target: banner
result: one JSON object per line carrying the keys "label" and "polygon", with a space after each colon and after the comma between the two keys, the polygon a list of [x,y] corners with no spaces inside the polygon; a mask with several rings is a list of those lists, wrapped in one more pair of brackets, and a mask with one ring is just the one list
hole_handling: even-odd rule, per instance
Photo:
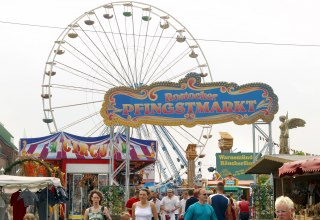
{"label": "banner", "polygon": [[245,170],[250,167],[253,163],[253,153],[216,153],[216,166],[217,170],[223,178],[227,177],[230,173],[234,177],[240,180],[253,180],[253,175],[244,174]]}
{"label": "banner", "polygon": [[201,83],[201,78],[199,74],[191,73],[177,83],[169,82],[160,82],[154,83],[149,86],[143,86],[136,89],[129,87],[119,87],[113,88],[106,92],[103,105],[100,113],[104,119],[105,125],[121,125],[133,127],[138,127],[142,124],[147,124],[171,126],[182,125],[190,127],[200,124],[214,124],[232,121],[237,124],[250,124],[260,119],[266,122],[272,121],[278,109],[278,99],[270,86],[262,83],[252,83],[239,86],[233,83],[220,82],[208,83]]}
{"label": "banner", "polygon": [[153,164],[152,164],[148,165],[148,166],[144,168],[139,171],[139,174],[141,174],[143,179],[142,180],[143,183],[151,182],[155,182],[155,165]]}
{"label": "banner", "polygon": [[[30,155],[44,159],[110,159],[110,135],[95,137],[82,137],[64,132],[60,132],[55,134],[43,137],[35,138],[26,138],[20,139],[19,156]],[[131,161],[148,161],[152,162],[156,160],[157,156],[157,142],[152,140],[143,140],[132,138],[130,138],[130,155]],[[115,152],[114,158],[117,160],[125,160],[126,152],[126,136],[116,133],[114,138],[115,142],[114,146]]]}

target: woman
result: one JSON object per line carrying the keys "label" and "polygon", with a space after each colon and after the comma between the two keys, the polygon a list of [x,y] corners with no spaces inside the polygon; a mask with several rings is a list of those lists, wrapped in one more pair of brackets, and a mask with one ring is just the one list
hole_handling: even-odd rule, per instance
{"label": "woman", "polygon": [[237,207],[238,205],[239,215],[239,219],[242,220],[248,220],[249,218],[249,202],[245,200],[245,195],[241,195],[241,201],[238,202]]}
{"label": "woman", "polygon": [[92,190],[89,194],[89,202],[92,206],[91,207],[86,209],[84,215],[84,220],[102,220],[107,219],[104,217],[106,217],[110,220],[112,220],[108,210],[107,207],[100,206],[103,199],[103,196],[101,192],[97,190]]}
{"label": "woman", "polygon": [[154,203],[148,201],[148,195],[150,194],[149,190],[145,189],[141,189],[139,193],[139,197],[140,201],[133,204],[132,211],[132,220],[150,220],[153,216],[154,220],[158,220],[158,217],[155,205]]}
{"label": "woman", "polygon": [[275,212],[277,216],[277,219],[282,220],[295,220],[294,211],[294,204],[292,200],[288,197],[284,196],[281,196],[277,198],[275,202]]}
{"label": "woman", "polygon": [[238,219],[236,217],[236,210],[235,212],[236,208],[235,205],[231,196],[229,195],[227,195],[227,199],[228,197],[231,204],[231,211],[232,219],[228,219],[228,216],[226,212],[226,219],[229,220],[234,220]]}

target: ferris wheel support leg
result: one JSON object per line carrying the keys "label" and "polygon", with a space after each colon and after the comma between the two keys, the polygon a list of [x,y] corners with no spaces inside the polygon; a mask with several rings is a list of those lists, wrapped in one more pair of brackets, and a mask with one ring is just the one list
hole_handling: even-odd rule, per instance
{"label": "ferris wheel support leg", "polygon": [[128,201],[129,197],[129,186],[130,168],[130,127],[126,127],[126,160],[126,164],[125,181],[125,201]]}

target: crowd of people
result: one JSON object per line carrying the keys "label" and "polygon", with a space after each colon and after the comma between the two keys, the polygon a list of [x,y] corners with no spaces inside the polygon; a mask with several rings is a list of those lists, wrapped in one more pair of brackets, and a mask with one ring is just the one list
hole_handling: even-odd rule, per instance
{"label": "crowd of people", "polygon": [[[232,198],[234,194],[226,195],[224,189],[224,184],[221,182],[217,184],[216,191],[213,195],[209,193],[212,192],[205,189],[190,189],[186,191],[183,191],[181,195],[175,195],[173,189],[168,189],[165,195],[160,196],[158,192],[151,192],[147,189],[141,189],[138,197],[134,197],[128,200],[126,206],[128,211],[132,210],[130,217],[134,220],[148,220],[152,219],[167,220],[243,220],[250,220],[250,205],[245,195],[240,195],[238,201]],[[280,220],[295,220],[294,211],[294,205],[292,201],[289,197],[282,196],[277,198],[275,204],[275,215]],[[139,200],[140,202],[131,203],[135,200]],[[148,209],[148,211],[141,211],[141,209]],[[143,215],[140,213],[146,213]]]}
{"label": "crowd of people", "polygon": [[[191,189],[182,192],[181,196],[174,195],[174,191],[172,189],[168,189],[165,195],[163,195],[161,199],[159,193],[150,191],[149,189],[144,189],[136,190],[133,197],[126,202],[126,211],[120,214],[121,220],[193,220],[248,220],[250,217],[249,203],[244,195],[241,194],[240,201],[234,201],[232,195],[226,195],[224,189],[224,185],[221,181],[217,185],[215,194],[210,194],[208,190],[202,188],[197,190]],[[92,190],[89,195],[88,199],[92,207],[87,208],[84,214],[84,220],[112,220],[108,208],[101,205],[103,198],[103,194],[98,190]],[[281,196],[275,200],[275,214],[278,220],[295,220],[294,209],[294,203],[289,197]],[[33,214],[27,213],[22,220],[36,220]]]}
{"label": "crowd of people", "polygon": [[156,219],[163,220],[201,220],[205,219],[212,220],[245,220],[249,219],[249,202],[245,200],[245,196],[241,196],[241,201],[236,202],[229,195],[225,195],[224,189],[224,185],[221,181],[217,186],[215,194],[210,194],[208,190],[204,189],[191,189],[183,191],[181,195],[175,195],[173,189],[167,189],[166,194],[161,195],[157,192],[152,192],[147,189],[136,190],[135,195],[126,202],[126,208],[132,220],[138,220]]}

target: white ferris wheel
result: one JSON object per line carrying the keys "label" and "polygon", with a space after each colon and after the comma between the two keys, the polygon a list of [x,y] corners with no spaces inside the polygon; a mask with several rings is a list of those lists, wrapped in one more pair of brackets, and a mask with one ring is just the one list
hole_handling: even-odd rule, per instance
{"label": "white ferris wheel", "polygon": [[[212,76],[206,59],[199,45],[190,32],[182,24],[169,14],[151,5],[135,2],[113,2],[96,8],[85,13],[76,19],[67,26],[55,42],[46,63],[43,77],[42,94],[44,117],[43,121],[47,123],[50,133],[65,131],[81,136],[97,136],[109,134],[110,128],[104,125],[100,112],[106,91],[114,87],[121,86],[136,88],[156,82],[163,81],[177,82],[187,74],[191,72],[199,73],[203,82],[212,82]],[[155,168],[159,173],[162,182],[173,180],[181,181],[180,177],[187,169],[187,164],[185,151],[189,143],[201,146],[201,151],[205,148],[211,135],[211,125],[201,125],[190,128],[182,126],[165,126],[143,125],[138,128],[131,130],[131,137],[142,139],[158,140],[158,160]],[[114,132],[125,132],[123,127],[117,126]]]}

